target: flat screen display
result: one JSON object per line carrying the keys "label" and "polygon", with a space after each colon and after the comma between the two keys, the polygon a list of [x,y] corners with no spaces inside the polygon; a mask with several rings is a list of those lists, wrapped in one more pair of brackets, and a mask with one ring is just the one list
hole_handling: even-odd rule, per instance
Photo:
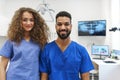
{"label": "flat screen display", "polygon": [[92,20],[90,21],[78,21],[78,36],[106,36],[106,20]]}
{"label": "flat screen display", "polygon": [[120,55],[120,50],[113,49],[113,53],[116,55]]}
{"label": "flat screen display", "polygon": [[92,45],[91,50],[91,54],[94,55],[107,56],[109,56],[109,50],[108,45]]}

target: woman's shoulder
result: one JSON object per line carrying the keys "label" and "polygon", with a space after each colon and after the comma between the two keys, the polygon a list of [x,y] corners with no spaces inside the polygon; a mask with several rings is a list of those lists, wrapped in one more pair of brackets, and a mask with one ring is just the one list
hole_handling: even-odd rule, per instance
{"label": "woman's shoulder", "polygon": [[5,41],[5,44],[13,44],[13,41],[12,41],[8,39]]}

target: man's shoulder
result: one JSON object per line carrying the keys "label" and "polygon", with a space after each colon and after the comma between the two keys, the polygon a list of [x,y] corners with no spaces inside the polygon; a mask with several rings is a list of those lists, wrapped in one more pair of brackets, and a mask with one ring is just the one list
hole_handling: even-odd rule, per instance
{"label": "man's shoulder", "polygon": [[47,46],[51,46],[55,45],[55,41],[50,41],[52,42],[49,42],[45,45]]}
{"label": "man's shoulder", "polygon": [[72,44],[76,46],[81,46],[79,47],[83,46],[79,43],[75,41],[72,41]]}
{"label": "man's shoulder", "polygon": [[76,41],[72,41],[72,45],[77,47],[78,48],[82,48],[80,49],[85,48],[84,46],[77,42]]}

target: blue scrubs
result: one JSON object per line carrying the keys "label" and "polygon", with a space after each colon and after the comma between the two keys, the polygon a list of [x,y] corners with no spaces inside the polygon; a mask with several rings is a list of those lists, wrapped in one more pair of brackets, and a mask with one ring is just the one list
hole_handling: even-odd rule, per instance
{"label": "blue scrubs", "polygon": [[72,41],[64,52],[62,52],[58,46],[55,41],[54,41],[50,43],[46,45],[46,46],[43,53],[41,54],[40,65],[40,71],[43,72],[48,73],[49,77],[49,80],[81,80],[79,76],[79,72],[81,74],[87,72],[88,72],[93,69],[94,69],[93,65],[86,49],[82,46],[73,41]]}
{"label": "blue scrubs", "polygon": [[31,41],[28,42],[24,40],[23,39],[19,45],[18,45],[13,42],[12,42],[8,40],[7,40],[0,51],[0,56],[4,56],[10,59],[10,63],[7,71],[6,80],[40,80],[39,75],[40,77],[39,72],[39,61],[40,49],[39,45],[34,43]]}

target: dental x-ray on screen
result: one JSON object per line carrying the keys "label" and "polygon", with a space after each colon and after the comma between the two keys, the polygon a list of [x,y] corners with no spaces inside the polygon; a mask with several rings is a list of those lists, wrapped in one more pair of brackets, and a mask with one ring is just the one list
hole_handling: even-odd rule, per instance
{"label": "dental x-ray on screen", "polygon": [[78,21],[78,36],[106,36],[106,20],[91,20],[89,21]]}

